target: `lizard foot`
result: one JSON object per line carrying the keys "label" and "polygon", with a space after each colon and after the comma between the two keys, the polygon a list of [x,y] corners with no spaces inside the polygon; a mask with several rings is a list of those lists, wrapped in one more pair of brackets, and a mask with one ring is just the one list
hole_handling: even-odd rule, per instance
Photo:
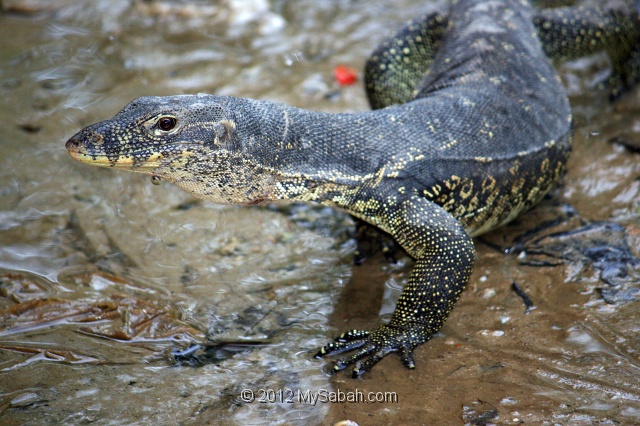
{"label": "lizard foot", "polygon": [[314,357],[318,358],[328,355],[335,355],[358,349],[354,354],[341,358],[334,363],[333,372],[340,371],[353,364],[352,377],[356,378],[368,371],[379,361],[391,352],[397,352],[400,356],[401,361],[407,368],[414,369],[415,365],[412,354],[414,348],[429,339],[422,327],[407,327],[383,325],[372,331],[352,330],[342,334],[332,342],[323,347]]}

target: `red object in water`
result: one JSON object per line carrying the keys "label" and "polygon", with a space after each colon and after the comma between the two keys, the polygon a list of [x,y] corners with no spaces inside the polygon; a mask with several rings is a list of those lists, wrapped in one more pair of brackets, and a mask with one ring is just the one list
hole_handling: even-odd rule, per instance
{"label": "red object in water", "polygon": [[358,74],[356,70],[350,67],[344,65],[340,65],[335,67],[333,71],[334,77],[337,83],[342,86],[346,86],[354,84],[357,80]]}

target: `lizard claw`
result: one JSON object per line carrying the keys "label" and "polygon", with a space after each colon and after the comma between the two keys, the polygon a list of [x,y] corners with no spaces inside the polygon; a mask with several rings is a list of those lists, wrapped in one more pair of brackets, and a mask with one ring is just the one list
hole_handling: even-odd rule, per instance
{"label": "lizard claw", "polygon": [[358,349],[354,354],[338,359],[333,366],[333,371],[338,372],[353,364],[352,377],[356,378],[368,371],[383,358],[391,352],[397,352],[400,356],[401,362],[409,369],[415,368],[415,363],[412,356],[412,352],[415,347],[427,340],[419,336],[425,336],[417,330],[405,328],[392,327],[384,325],[370,332],[368,331],[352,330],[341,335],[332,342],[323,347],[316,355],[316,359],[328,355],[334,355]]}
{"label": "lizard claw", "polygon": [[412,355],[412,349],[403,346],[403,347],[400,348],[399,353],[401,360],[401,361],[407,368],[411,369],[415,369],[416,366]]}

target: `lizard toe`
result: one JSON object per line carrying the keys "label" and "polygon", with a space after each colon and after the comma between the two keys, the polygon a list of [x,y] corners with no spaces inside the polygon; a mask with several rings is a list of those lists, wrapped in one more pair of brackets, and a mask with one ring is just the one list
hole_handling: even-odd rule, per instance
{"label": "lizard toe", "polygon": [[398,350],[401,360],[401,361],[407,368],[411,369],[415,369],[415,363],[412,354],[413,350],[410,346],[405,344],[405,345],[400,346]]}
{"label": "lizard toe", "polygon": [[334,340],[337,342],[350,342],[365,341],[369,336],[371,332],[364,330],[356,330],[354,329],[341,334],[341,335]]}
{"label": "lizard toe", "polygon": [[[348,334],[346,333],[336,338],[334,342],[330,342],[319,350],[314,357],[319,358],[323,357],[327,355],[336,355],[357,349],[361,347],[367,343],[365,339],[350,335],[345,338],[342,337]],[[350,333],[357,332],[355,329],[351,332],[347,332]]]}
{"label": "lizard toe", "polygon": [[412,355],[413,348],[427,340],[422,338],[416,339],[416,336],[423,336],[424,334],[416,331],[416,325],[406,328],[384,325],[372,331],[352,330],[341,335],[333,342],[322,348],[315,357],[319,357],[327,355],[334,355],[358,349],[358,351],[349,356],[343,357],[336,361],[332,369],[334,373],[340,371],[353,364],[352,377],[358,377],[370,370],[381,360],[390,353],[395,352],[399,354],[401,361],[406,367],[412,369],[416,367]]}
{"label": "lizard toe", "polygon": [[333,365],[333,370],[337,372],[345,368],[350,365],[356,364],[356,366],[362,362],[361,360],[369,355],[373,352],[377,350],[376,345],[369,343],[367,343],[364,347],[357,352],[348,357],[341,358]]}

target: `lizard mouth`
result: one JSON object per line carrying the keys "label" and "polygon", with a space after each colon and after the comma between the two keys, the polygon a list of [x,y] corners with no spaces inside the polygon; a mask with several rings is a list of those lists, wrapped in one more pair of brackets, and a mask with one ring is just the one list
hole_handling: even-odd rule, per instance
{"label": "lizard mouth", "polygon": [[126,154],[108,154],[102,150],[94,149],[102,143],[102,139],[100,135],[94,134],[89,141],[86,135],[80,133],[74,136],[66,142],[65,146],[70,156],[75,160],[83,163],[101,167],[112,168],[133,171],[144,173],[152,173],[160,167],[169,163],[174,164],[176,161],[181,162],[195,153],[194,151],[195,145],[187,143],[175,143],[170,146],[164,147],[163,152],[153,152],[149,149],[137,151],[133,151]]}
{"label": "lizard mouth", "polygon": [[106,167],[110,168],[131,170],[143,172],[149,172],[161,166],[165,157],[161,154],[154,154],[144,159],[134,153],[129,156],[108,156],[104,154],[91,154],[87,152],[68,150],[70,156],[75,160],[83,163],[101,167]]}

